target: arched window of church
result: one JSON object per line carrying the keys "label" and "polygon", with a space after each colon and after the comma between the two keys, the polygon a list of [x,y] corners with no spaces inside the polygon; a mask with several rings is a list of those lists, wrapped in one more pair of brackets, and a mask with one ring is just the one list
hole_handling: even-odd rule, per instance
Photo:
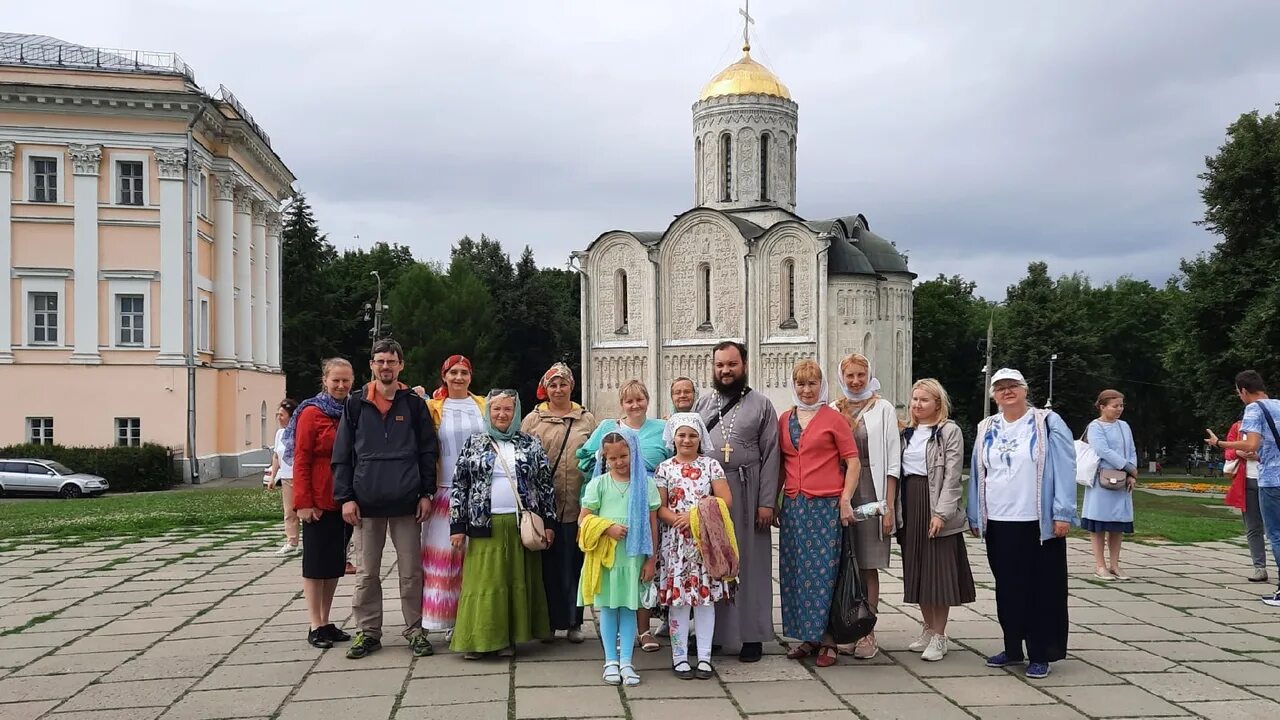
{"label": "arched window of church", "polygon": [[627,334],[629,321],[629,296],[628,277],[626,271],[619,269],[615,277],[615,319],[618,325],[615,332],[619,334]]}
{"label": "arched window of church", "polygon": [[790,188],[789,186],[790,200],[794,206],[796,199],[796,142],[793,136],[789,142],[788,152],[789,157],[788,166]]}
{"label": "arched window of church", "polygon": [[723,163],[722,170],[722,201],[727,202],[732,200],[733,169],[732,146],[732,136],[728,133],[724,133],[721,137],[721,151]]}
{"label": "arched window of church", "polygon": [[708,263],[698,265],[697,279],[698,283],[698,330],[703,331],[712,330],[711,297],[712,272]]}
{"label": "arched window of church", "polygon": [[771,142],[771,135],[767,132],[761,134],[760,145],[760,200],[765,201],[769,200],[769,158]]}
{"label": "arched window of church", "polygon": [[703,196],[702,179],[703,156],[702,153],[702,141],[700,137],[695,139],[695,196],[695,202],[700,205],[704,202]]}
{"label": "arched window of church", "polygon": [[793,329],[798,327],[795,312],[796,289],[795,284],[795,260],[787,257],[782,263],[780,277],[780,315],[782,319],[780,327],[784,329]]}

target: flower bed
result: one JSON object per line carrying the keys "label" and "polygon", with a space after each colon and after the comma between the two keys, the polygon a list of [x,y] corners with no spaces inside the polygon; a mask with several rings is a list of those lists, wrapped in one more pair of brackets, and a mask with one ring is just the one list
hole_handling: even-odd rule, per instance
{"label": "flower bed", "polygon": [[1145,489],[1158,490],[1179,491],[1210,494],[1225,494],[1227,486],[1220,484],[1206,483],[1164,481],[1158,482],[1141,483],[1140,487]]}

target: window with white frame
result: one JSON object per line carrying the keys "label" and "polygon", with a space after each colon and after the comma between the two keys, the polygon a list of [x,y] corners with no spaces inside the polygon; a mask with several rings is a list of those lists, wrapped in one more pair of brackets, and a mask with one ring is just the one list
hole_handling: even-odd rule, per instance
{"label": "window with white frame", "polygon": [[118,318],[117,327],[117,345],[142,347],[145,342],[145,303],[144,296],[139,294],[121,294],[116,296]]}
{"label": "window with white frame", "polygon": [[140,418],[132,417],[117,417],[115,420],[115,428],[116,446],[123,446],[136,447],[141,445],[140,424]]}
{"label": "window with white frame", "polygon": [[195,179],[196,202],[199,216],[208,217],[208,175],[205,173],[197,173]]}
{"label": "window with white frame", "polygon": [[53,418],[49,417],[26,417],[27,425],[27,439],[30,444],[41,445],[50,445],[54,444],[54,427]]}
{"label": "window with white frame", "polygon": [[59,294],[52,292],[30,292],[29,297],[29,328],[28,343],[34,345],[58,345],[60,339]]}
{"label": "window with white frame", "polygon": [[30,157],[30,201],[37,202],[54,203],[58,202],[58,159],[51,157]]}
{"label": "window with white frame", "polygon": [[199,303],[198,330],[198,350],[202,352],[209,352],[211,348],[210,309],[210,300],[206,297],[201,297]]}
{"label": "window with white frame", "polygon": [[128,160],[121,160],[116,163],[118,189],[117,200],[120,205],[142,206],[144,202],[144,166],[142,161]]}

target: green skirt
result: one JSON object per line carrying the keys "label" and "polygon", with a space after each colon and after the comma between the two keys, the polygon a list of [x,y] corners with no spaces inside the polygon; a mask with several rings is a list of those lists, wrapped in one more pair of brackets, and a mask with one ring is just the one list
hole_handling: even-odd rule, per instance
{"label": "green skirt", "polygon": [[462,585],[456,621],[450,646],[454,652],[492,652],[523,642],[552,637],[542,575],[541,553],[528,551],[521,543],[515,514],[505,514],[492,517],[492,537],[469,537],[462,573]]}

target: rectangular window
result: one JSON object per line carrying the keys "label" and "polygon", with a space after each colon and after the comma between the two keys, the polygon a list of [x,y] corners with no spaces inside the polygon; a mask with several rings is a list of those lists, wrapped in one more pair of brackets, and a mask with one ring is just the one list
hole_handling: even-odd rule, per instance
{"label": "rectangular window", "polygon": [[197,201],[198,214],[203,217],[208,217],[208,189],[207,175],[203,173],[197,173],[195,183],[195,189]]}
{"label": "rectangular window", "polygon": [[57,190],[58,186],[57,167],[58,163],[55,158],[33,157],[31,161],[31,201],[53,203],[58,202],[58,195]]}
{"label": "rectangular window", "polygon": [[199,303],[198,332],[198,349],[203,352],[207,352],[211,350],[210,325],[210,303],[208,298],[201,298]]}
{"label": "rectangular window", "polygon": [[27,435],[29,443],[39,445],[52,445],[54,442],[53,418],[49,417],[27,417]]}
{"label": "rectangular window", "polygon": [[119,161],[117,165],[119,188],[119,195],[118,204],[125,205],[140,206],[144,205],[143,180],[143,163],[139,161]]}
{"label": "rectangular window", "polygon": [[145,337],[144,328],[145,319],[143,295],[117,295],[118,313],[118,345],[127,346],[143,346]]}
{"label": "rectangular window", "polygon": [[58,293],[34,292],[29,295],[30,316],[29,321],[30,332],[29,343],[35,345],[56,345],[59,341],[59,322]]}
{"label": "rectangular window", "polygon": [[140,446],[141,442],[140,437],[140,418],[115,418],[116,442],[116,446],[126,446],[135,447]]}

